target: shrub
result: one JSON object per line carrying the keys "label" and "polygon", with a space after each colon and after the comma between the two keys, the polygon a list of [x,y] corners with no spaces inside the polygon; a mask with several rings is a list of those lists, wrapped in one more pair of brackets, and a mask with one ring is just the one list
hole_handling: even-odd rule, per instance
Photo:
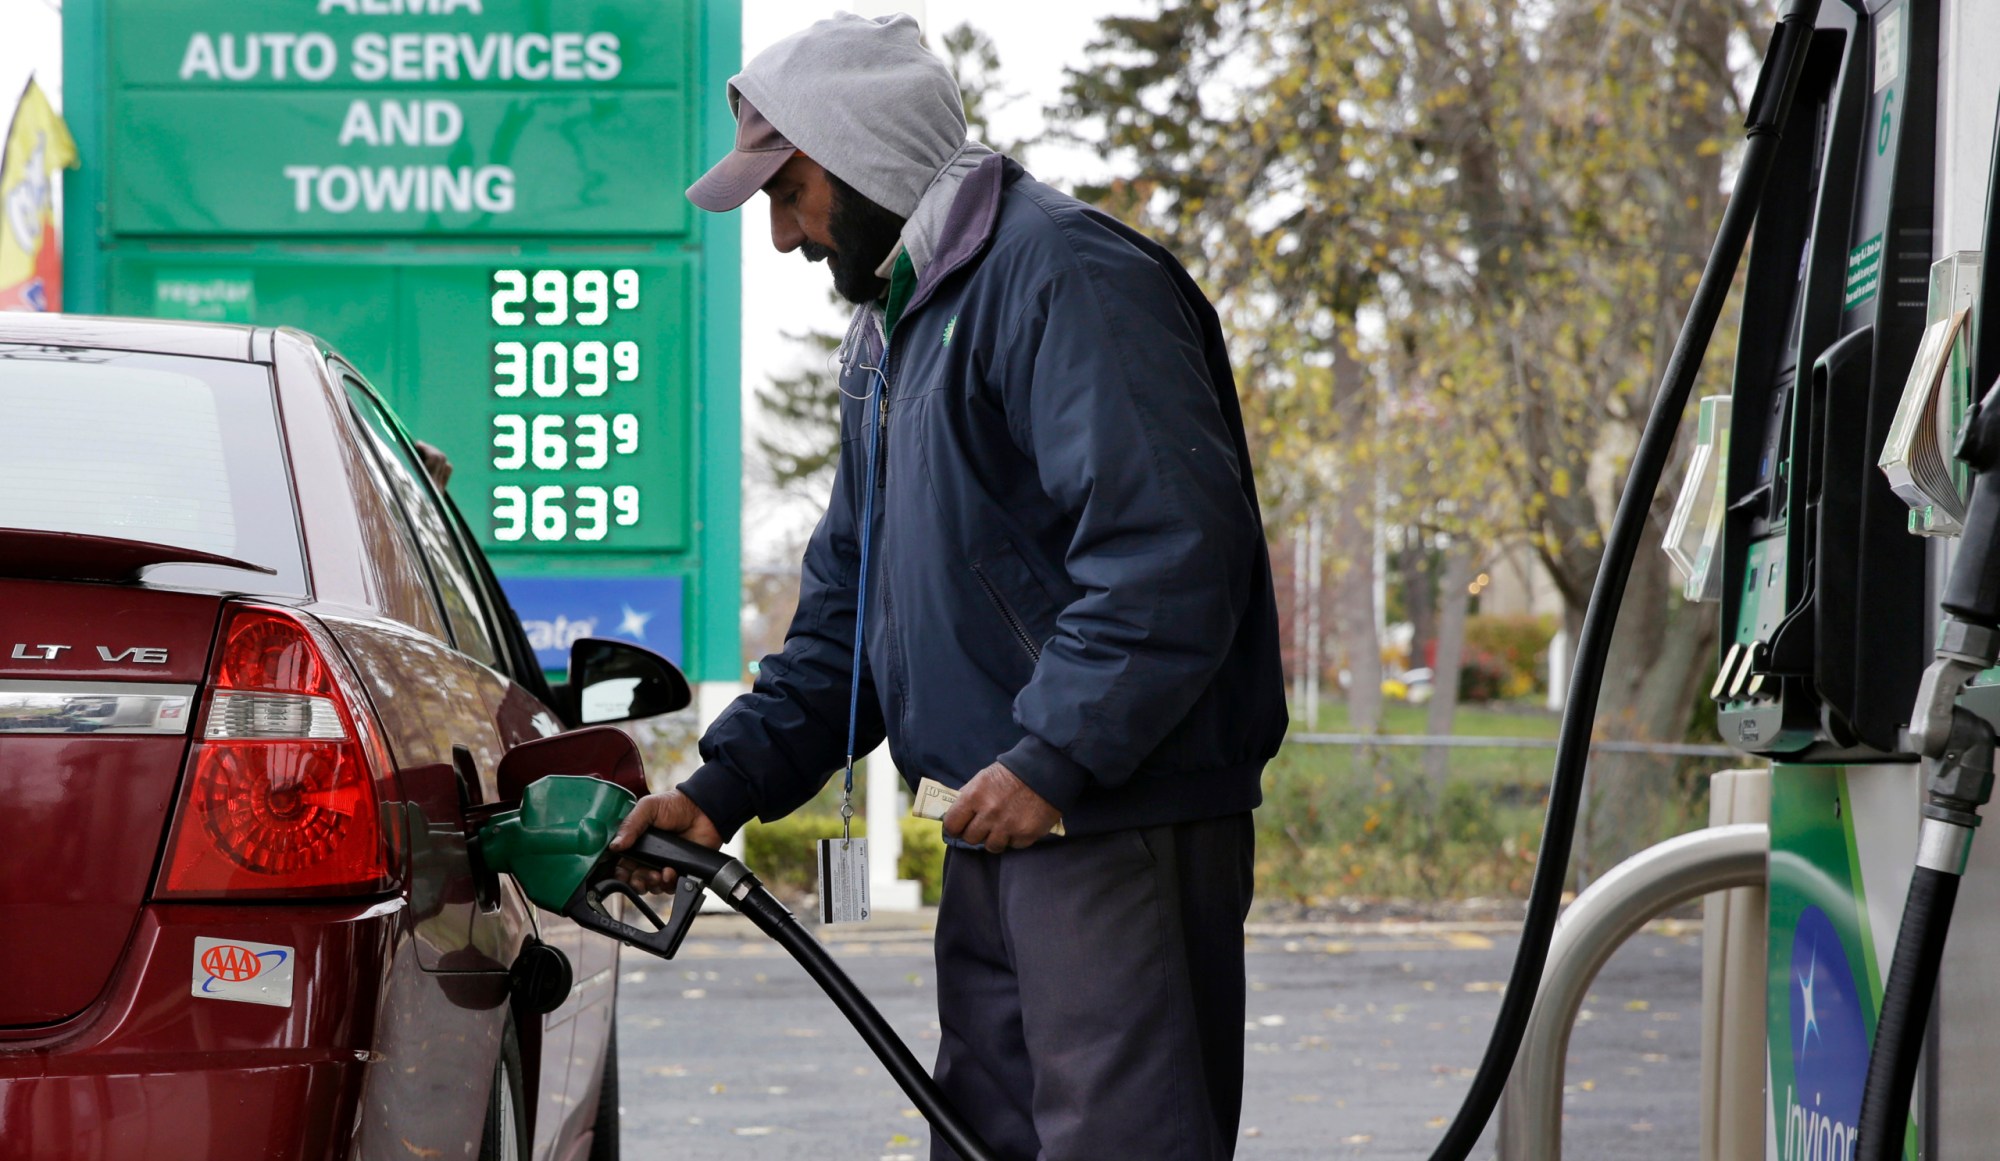
{"label": "shrub", "polygon": [[920,882],[923,902],[927,905],[936,905],[941,899],[943,868],[946,849],[940,825],[935,821],[913,818],[901,819],[902,852],[898,865],[898,877]]}
{"label": "shrub", "polygon": [[1462,703],[1490,702],[1509,698],[1510,690],[1520,686],[1517,673],[1502,659],[1489,652],[1475,647],[1468,643],[1462,658],[1459,679],[1459,698]]}
{"label": "shrub", "polygon": [[[770,823],[753,822],[744,830],[744,861],[766,884],[794,896],[812,893],[816,888],[816,842],[839,837],[842,828],[837,816],[802,811]],[[929,820],[910,818],[900,820],[904,847],[898,864],[898,876],[920,882],[923,902],[934,905],[941,896],[942,874],[945,846],[938,823]]]}
{"label": "shrub", "polygon": [[1331,896],[1430,897],[1519,894],[1532,871],[1538,787],[1458,780],[1447,784],[1435,805],[1422,773],[1420,752],[1360,748],[1336,754],[1288,745],[1265,770],[1265,804],[1256,812],[1258,894],[1314,904]]}
{"label": "shrub", "polygon": [[815,814],[796,813],[769,823],[752,822],[743,831],[743,860],[766,884],[795,895],[814,892],[816,883],[815,842],[840,836],[841,828],[838,817]]}
{"label": "shrub", "polygon": [[1467,618],[1464,668],[1461,680],[1461,698],[1470,701],[1485,701],[1523,697],[1546,689],[1546,654],[1557,627],[1553,616],[1505,615],[1479,615]]}

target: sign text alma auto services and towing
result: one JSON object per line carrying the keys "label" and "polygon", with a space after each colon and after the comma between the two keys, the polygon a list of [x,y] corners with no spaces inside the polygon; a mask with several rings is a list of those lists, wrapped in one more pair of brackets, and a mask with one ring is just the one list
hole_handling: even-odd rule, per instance
{"label": "sign text alma auto services and towing", "polygon": [[[398,84],[454,81],[606,83],[623,71],[620,39],[610,31],[426,32],[369,30],[353,34],[344,45],[325,32],[192,32],[187,40],[177,75],[184,82],[301,81],[316,84]],[[296,213],[316,209],[334,214],[456,211],[507,214],[515,210],[515,174],[511,165],[355,165],[337,163],[284,165]],[[465,117],[457,102],[442,98],[350,102],[337,135],[335,145],[438,147],[454,145],[464,132]],[[320,16],[484,15],[482,0],[317,0]]]}

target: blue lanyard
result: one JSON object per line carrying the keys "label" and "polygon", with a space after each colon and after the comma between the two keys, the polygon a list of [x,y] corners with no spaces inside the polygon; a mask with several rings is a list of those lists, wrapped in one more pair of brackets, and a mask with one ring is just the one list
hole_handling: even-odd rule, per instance
{"label": "blue lanyard", "polygon": [[860,533],[859,576],[851,674],[845,777],[841,809],[844,841],[849,835],[853,808],[854,762],[858,729],[858,708],[861,690],[861,676],[864,654],[873,507],[877,481],[879,443],[887,417],[887,371],[890,343],[885,333],[881,360],[874,370],[876,389],[869,397],[877,399],[878,416],[871,418]]}

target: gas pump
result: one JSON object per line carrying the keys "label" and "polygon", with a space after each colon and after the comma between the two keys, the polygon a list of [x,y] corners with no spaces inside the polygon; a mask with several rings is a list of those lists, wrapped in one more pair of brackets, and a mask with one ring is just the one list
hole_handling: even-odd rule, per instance
{"label": "gas pump", "polygon": [[1906,758],[1900,736],[1924,661],[1924,545],[1906,533],[1907,508],[1874,467],[1924,324],[1923,283],[1930,262],[1934,104],[1926,62],[1936,53],[1937,13],[1933,5],[1894,0],[1871,15],[1828,4],[1822,11],[1776,172],[1765,196],[1749,264],[1732,400],[1721,561],[1723,642],[1719,674],[1711,691],[1724,741],[1749,753],[1788,763]]}
{"label": "gas pump", "polygon": [[1911,534],[1912,509],[1877,467],[1924,332],[1933,231],[1939,5],[1914,0],[1823,7],[1785,136],[1785,155],[1765,195],[1750,256],[1719,493],[1717,577],[1690,577],[1689,590],[1720,593],[1721,657],[1712,694],[1724,742],[1773,763],[1767,984],[1767,1158],[1846,1157],[1860,1122],[1868,1034],[1880,1005],[1878,932],[1892,926],[1882,870],[1907,860],[1917,770],[1905,735],[1928,644],[1926,541]]}
{"label": "gas pump", "polygon": [[[2000,177],[1988,178],[1996,119],[1992,54],[2000,45],[2000,11],[1974,0],[1874,0],[1823,13],[1794,118],[1821,117],[1812,147],[1787,131],[1792,163],[1767,196],[1748,273],[1740,355],[1727,412],[1736,430],[1712,439],[1728,464],[1715,483],[1717,553],[1689,555],[1690,591],[1719,593],[1724,642],[1714,696],[1725,742],[1771,761],[1766,1157],[1770,1159],[1989,1157],[2000,1120],[1985,1085],[2000,1014],[1988,1001],[2000,939],[2000,855],[1974,860],[1971,840],[1994,779],[1994,723],[2000,714],[2000,480],[1974,474],[2000,467],[2000,395],[1971,406],[2000,372],[1995,219]],[[1987,904],[1958,908],[1959,929],[1944,939],[1960,896]]]}
{"label": "gas pump", "polygon": [[[1949,253],[1934,265],[1930,281],[1928,330],[1910,374],[1898,423],[1883,461],[1902,455],[1900,490],[1912,501],[1912,531],[1940,524],[1948,540],[1933,555],[1933,575],[1941,575],[1933,660],[1924,673],[1910,715],[1909,740],[1922,759],[1925,787],[1907,890],[1871,1049],[1854,1157],[1878,1161],[1902,1155],[1908,1131],[1898,1132],[1915,1094],[1927,1157],[1956,1155],[1959,1148],[1990,1140],[1995,1118],[1972,1111],[1952,1090],[1988,1087],[1973,1073],[1991,1066],[1987,1037],[2000,1022],[1977,998],[1989,994],[1995,971],[1989,953],[1996,921],[1991,914],[2000,860],[1973,860],[1973,840],[1994,785],[1996,724],[2000,719],[2000,495],[2000,114],[1990,87],[1981,89],[1991,146],[1979,215],[1983,247],[1978,253]],[[1943,1034],[1937,1009],[1986,1035]],[[1981,903],[1952,931],[1962,893]],[[1939,463],[1939,448],[1953,448],[1957,464]],[[1958,227],[1969,236],[1972,215],[1960,211]],[[2000,20],[1982,30],[2000,41]],[[1945,509],[1945,520],[1933,519],[1931,508]]]}

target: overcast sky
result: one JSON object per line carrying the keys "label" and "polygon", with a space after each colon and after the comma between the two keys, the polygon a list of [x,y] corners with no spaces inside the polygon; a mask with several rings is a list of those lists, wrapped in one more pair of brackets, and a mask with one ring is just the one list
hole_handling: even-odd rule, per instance
{"label": "overcast sky", "polygon": [[[745,60],[782,37],[844,8],[870,15],[907,10],[921,19],[935,47],[946,31],[968,20],[992,36],[1000,56],[1002,83],[1022,96],[993,114],[995,134],[1013,140],[1033,136],[1042,129],[1042,109],[1060,94],[1064,66],[1079,63],[1101,17],[1152,8],[1157,0],[1018,0],[1007,5],[970,0],[850,0],[745,0],[743,36]],[[743,383],[746,435],[746,475],[755,480],[754,444],[747,436],[759,421],[750,392],[774,373],[795,369],[802,356],[782,335],[812,329],[841,329],[845,315],[828,301],[829,279],[824,266],[809,265],[796,255],[779,255],[770,247],[765,202],[760,196],[739,212],[744,226],[743,309]],[[57,0],[0,0],[0,117],[6,114],[32,72],[60,109],[62,105],[60,16]],[[805,530],[812,516],[811,505],[786,504],[753,487],[746,489],[745,549],[747,562],[774,563]],[[1093,158],[1077,150],[1041,148],[1030,158],[1038,175],[1061,186],[1094,173]]]}

